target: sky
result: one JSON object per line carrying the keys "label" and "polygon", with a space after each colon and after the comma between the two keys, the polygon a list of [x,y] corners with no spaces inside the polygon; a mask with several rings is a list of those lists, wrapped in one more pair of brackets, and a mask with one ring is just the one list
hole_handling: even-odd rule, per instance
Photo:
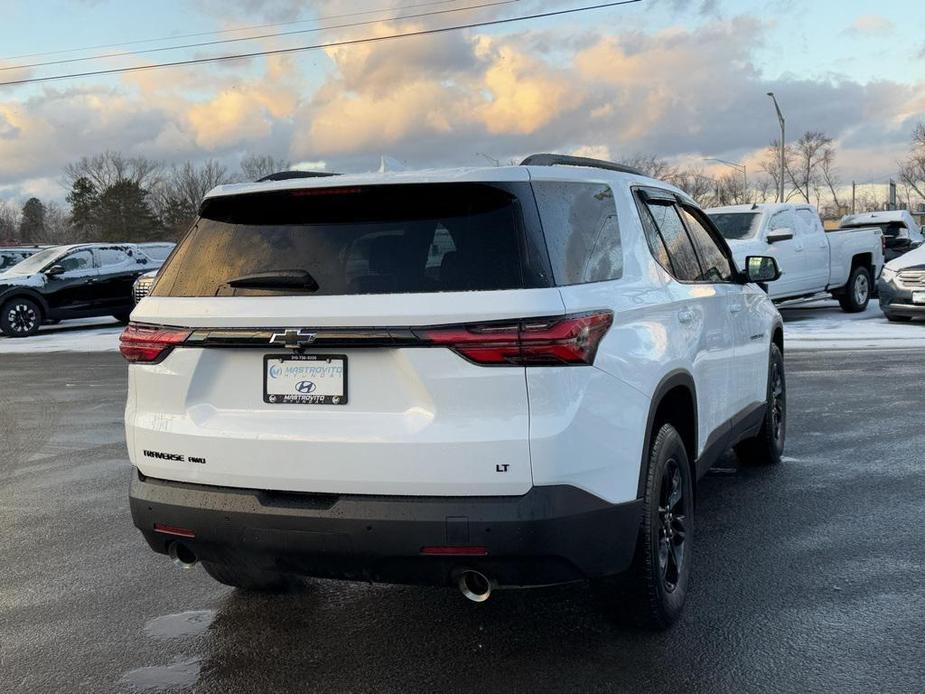
{"label": "sky", "polygon": [[[911,0],[764,0],[643,0],[635,4],[548,19],[218,63],[0,87],[0,199],[18,203],[30,195],[63,200],[61,170],[66,163],[109,149],[171,163],[216,159],[234,170],[245,154],[267,154],[298,164],[348,172],[374,170],[383,155],[415,168],[509,162],[535,151],[555,151],[618,159],[638,154],[653,154],[716,173],[722,165],[704,161],[708,156],[746,164],[756,176],[765,146],[780,132],[767,92],[775,91],[787,119],[788,137],[813,129],[835,137],[842,179],[879,183],[894,173],[916,123],[925,120],[925,3]],[[357,39],[594,4],[595,0],[325,0],[162,0],[154,4],[109,0],[0,0],[0,81]],[[301,33],[216,45],[143,53],[174,45],[297,31]],[[124,55],[53,65],[18,67],[27,64],[110,54]],[[434,12],[443,14],[397,20],[392,18]]]}

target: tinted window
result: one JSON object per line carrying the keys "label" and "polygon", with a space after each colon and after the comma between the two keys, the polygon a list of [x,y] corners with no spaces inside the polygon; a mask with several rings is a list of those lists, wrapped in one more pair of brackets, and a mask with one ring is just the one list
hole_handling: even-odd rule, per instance
{"label": "tinted window", "polygon": [[57,262],[64,268],[65,272],[81,271],[91,269],[93,265],[92,254],[90,250],[81,250],[71,253]]}
{"label": "tinted window", "polygon": [[129,259],[129,257],[123,250],[112,248],[99,249],[100,262],[103,267],[119,265],[126,263]]}
{"label": "tinted window", "polygon": [[[391,185],[343,189],[309,189],[208,199],[200,218],[160,274],[153,295],[192,296],[269,295],[309,293],[324,295],[400,293],[511,289],[524,287],[518,217],[511,194],[487,185],[434,185]],[[250,282],[248,287],[232,287],[229,281],[261,273],[292,273],[303,275],[307,272],[318,289],[288,286],[271,288]]]}
{"label": "tinted window", "polygon": [[696,281],[700,279],[702,273],[692,243],[685,230],[681,219],[675,206],[671,204],[660,204],[655,201],[650,201],[646,206],[666,246],[675,278],[685,281]]}
{"label": "tinted window", "polygon": [[534,183],[534,189],[555,280],[558,286],[615,279],[622,277],[622,250],[612,190],[607,185],[578,182],[562,182],[540,181]]}
{"label": "tinted window", "polygon": [[699,221],[697,213],[683,206],[682,214],[692,237],[700,258],[702,269],[699,279],[710,282],[727,282],[732,280],[733,274],[732,268],[728,259],[718,245],[707,228]]}
{"label": "tinted window", "polygon": [[724,238],[731,240],[739,240],[748,239],[754,237],[758,231],[760,216],[758,213],[714,213],[709,215],[712,221]]}

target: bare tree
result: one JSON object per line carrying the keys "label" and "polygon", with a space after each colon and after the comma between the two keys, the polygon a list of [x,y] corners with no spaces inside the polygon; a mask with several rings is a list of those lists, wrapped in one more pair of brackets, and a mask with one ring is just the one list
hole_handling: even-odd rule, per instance
{"label": "bare tree", "polygon": [[621,160],[620,164],[636,169],[645,175],[654,178],[668,181],[678,173],[677,169],[669,164],[666,160],[661,158],[656,155],[637,153]]}
{"label": "bare tree", "polygon": [[841,182],[835,167],[835,149],[830,146],[823,151],[819,167],[820,176],[822,181],[828,189],[831,195],[836,208],[842,208],[844,204],[838,199],[837,188]]}
{"label": "bare tree", "polygon": [[11,241],[16,237],[19,227],[19,210],[14,206],[3,201],[0,201],[0,241],[4,240]]}
{"label": "bare tree", "polygon": [[79,179],[85,178],[92,182],[98,191],[102,191],[121,182],[130,182],[145,190],[150,190],[158,183],[162,167],[159,163],[142,157],[127,157],[119,151],[108,151],[91,157],[84,156],[79,161],[68,164],[63,168],[68,189]]}
{"label": "bare tree", "polygon": [[176,237],[185,231],[195,218],[201,203],[207,193],[216,186],[233,182],[233,178],[228,172],[226,167],[218,162],[210,159],[199,165],[187,162],[180,166],[173,166],[155,189],[153,204],[156,214],[170,234]]}
{"label": "bare tree", "polygon": [[911,152],[900,164],[900,176],[903,182],[920,198],[925,200],[925,123],[919,123],[913,132]]}
{"label": "bare tree", "polygon": [[819,191],[823,161],[828,160],[830,171],[834,161],[834,150],[832,146],[832,139],[823,133],[816,131],[806,131],[790,148],[793,154],[793,164],[788,166],[787,175],[797,192],[807,203],[811,203],[810,194],[815,191],[818,205],[820,195]]}
{"label": "bare tree", "polygon": [[242,176],[245,181],[255,181],[270,174],[288,170],[290,166],[290,162],[267,155],[258,155],[250,154],[243,158],[240,165]]}
{"label": "bare tree", "polygon": [[[759,162],[759,166],[773,184],[773,190],[776,191],[780,190],[782,173],[784,178],[785,200],[789,198],[790,194],[786,193],[787,181],[788,177],[786,171],[790,169],[792,164],[793,154],[791,147],[785,148],[785,171],[781,171],[780,160],[780,140],[772,140],[769,144],[765,152],[763,159]],[[775,193],[775,200],[778,194]]]}

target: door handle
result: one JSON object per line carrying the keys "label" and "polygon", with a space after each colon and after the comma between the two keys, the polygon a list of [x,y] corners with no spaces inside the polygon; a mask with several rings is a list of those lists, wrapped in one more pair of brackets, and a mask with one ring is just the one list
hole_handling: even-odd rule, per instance
{"label": "door handle", "polygon": [[678,316],[679,321],[684,324],[691,323],[694,318],[694,312],[691,310],[686,308],[679,311]]}
{"label": "door handle", "polygon": [[729,306],[729,311],[734,314],[740,312],[743,308],[742,304],[738,303],[731,303]]}

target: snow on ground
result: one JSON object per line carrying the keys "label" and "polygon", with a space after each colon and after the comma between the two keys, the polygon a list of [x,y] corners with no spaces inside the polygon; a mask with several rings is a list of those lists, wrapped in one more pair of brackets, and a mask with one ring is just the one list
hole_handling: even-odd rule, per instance
{"label": "snow on ground", "polygon": [[59,352],[63,351],[76,352],[118,351],[118,338],[122,330],[122,326],[110,318],[90,318],[64,321],[56,325],[44,325],[35,336],[24,338],[10,338],[0,335],[0,354],[14,353]]}
{"label": "snow on ground", "polygon": [[872,301],[865,312],[853,314],[842,312],[836,300],[825,299],[800,303],[792,302],[779,308],[784,320],[785,346],[789,349],[808,349],[813,350],[925,347],[925,321],[919,320],[903,323],[890,323],[883,315],[876,300]]}
{"label": "snow on ground", "polygon": [[[850,314],[841,311],[836,301],[824,299],[809,302],[793,303],[779,307],[785,322],[785,341],[788,349],[808,349],[812,350],[925,347],[925,321],[920,320],[909,323],[889,323],[874,300],[864,313]],[[122,329],[120,325],[107,318],[65,321],[58,325],[43,326],[38,335],[29,338],[13,339],[0,336],[0,354],[71,351],[76,352],[114,351],[118,349],[118,337]]]}

